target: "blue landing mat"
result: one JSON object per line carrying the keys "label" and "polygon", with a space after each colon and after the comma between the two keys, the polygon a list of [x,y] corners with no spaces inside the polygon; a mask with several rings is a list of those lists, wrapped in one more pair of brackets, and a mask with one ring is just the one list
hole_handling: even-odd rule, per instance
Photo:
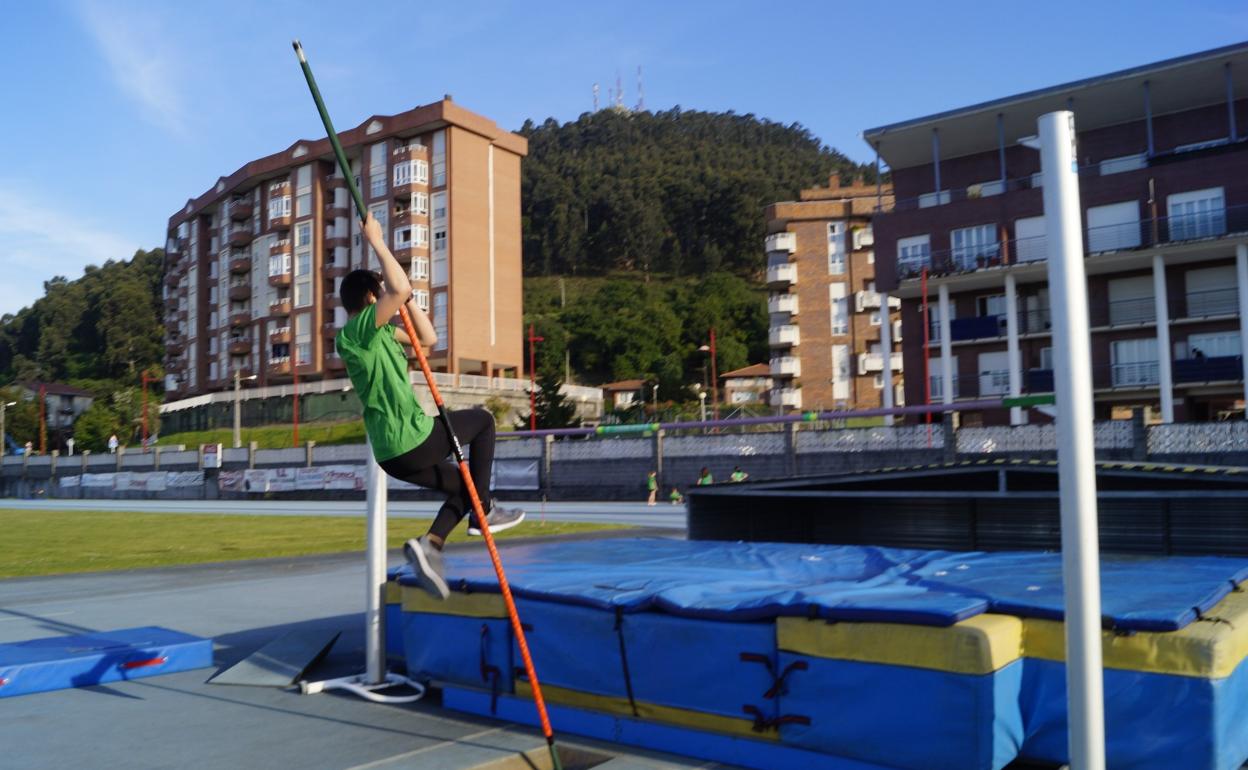
{"label": "blue landing mat", "polygon": [[159,627],[141,627],[128,629],[0,644],[0,697],[5,697],[142,678],[212,666],[212,641]]}
{"label": "blue landing mat", "polygon": [[[1061,554],[1026,552],[957,552],[856,546],[638,539],[521,544],[507,548],[503,559],[514,594],[521,597],[630,612],[657,611],[688,617],[744,621],[786,616],[822,617],[832,620],[948,625],[988,611],[1025,617],[1062,618]],[[1103,555],[1102,562],[1103,609],[1107,624],[1122,630],[1167,631],[1184,627],[1248,577],[1248,558]],[[497,593],[497,582],[485,550],[447,554],[447,578],[453,589]],[[408,567],[397,573],[401,584],[416,584]]]}

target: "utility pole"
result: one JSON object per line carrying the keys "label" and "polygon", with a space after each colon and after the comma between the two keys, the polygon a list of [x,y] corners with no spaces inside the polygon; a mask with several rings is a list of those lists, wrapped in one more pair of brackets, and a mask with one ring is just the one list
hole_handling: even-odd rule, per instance
{"label": "utility pole", "polygon": [[253,381],[258,377],[254,374],[245,378],[241,377],[241,372],[237,367],[234,371],[233,435],[233,448],[241,448],[241,381]]}
{"label": "utility pole", "polygon": [[293,425],[293,446],[299,447],[299,391],[298,368],[299,364],[298,345],[296,344],[292,361],[293,385],[293,399],[292,403]]}
{"label": "utility pole", "polygon": [[0,401],[0,455],[6,454],[7,450],[6,415],[6,411],[8,407],[17,405],[17,401],[9,402]]}
{"label": "utility pole", "polygon": [[535,373],[535,343],[544,341],[543,337],[536,336],[534,325],[530,323],[528,339],[530,358],[530,430],[536,430],[536,396]]}
{"label": "utility pole", "polygon": [[148,404],[147,385],[154,379],[149,377],[148,370],[144,369],[141,373],[142,393],[141,438],[141,446],[143,451],[147,452],[148,434]]}
{"label": "utility pole", "polygon": [[709,345],[703,345],[699,347],[699,351],[709,353],[711,370],[711,390],[712,410],[714,419],[719,420],[718,395],[718,383],[716,353],[716,336],[714,326],[709,329]]}

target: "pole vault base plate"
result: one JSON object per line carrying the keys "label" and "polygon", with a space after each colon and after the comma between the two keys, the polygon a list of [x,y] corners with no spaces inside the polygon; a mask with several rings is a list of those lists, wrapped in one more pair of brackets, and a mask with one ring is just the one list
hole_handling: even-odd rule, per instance
{"label": "pole vault base plate", "polygon": [[287,687],[298,681],[304,672],[326,655],[341,634],[336,631],[290,632],[278,637],[238,662],[208,680],[210,684]]}

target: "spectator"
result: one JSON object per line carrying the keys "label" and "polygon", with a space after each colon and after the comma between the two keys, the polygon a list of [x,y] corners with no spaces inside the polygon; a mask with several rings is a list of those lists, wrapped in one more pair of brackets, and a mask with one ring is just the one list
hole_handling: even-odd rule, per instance
{"label": "spectator", "polygon": [[731,482],[737,483],[742,482],[748,479],[749,474],[745,472],[738,466],[735,466],[730,476]]}
{"label": "spectator", "polygon": [[653,470],[648,473],[647,479],[648,499],[647,505],[653,506],[656,504],[657,488],[657,472]]}
{"label": "spectator", "polygon": [[707,467],[703,467],[700,472],[699,477],[696,482],[697,486],[709,485],[713,483],[713,478],[711,473]]}
{"label": "spectator", "polygon": [[109,436],[108,443],[109,452],[115,454],[119,445],[118,439],[115,433]]}
{"label": "spectator", "polygon": [[677,487],[673,487],[669,495],[669,500],[672,505],[675,505],[683,503],[683,496]]}

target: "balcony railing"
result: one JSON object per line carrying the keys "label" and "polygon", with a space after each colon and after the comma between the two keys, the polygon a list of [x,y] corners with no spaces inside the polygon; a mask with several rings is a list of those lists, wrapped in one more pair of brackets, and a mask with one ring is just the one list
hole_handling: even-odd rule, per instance
{"label": "balcony railing", "polygon": [[795,325],[782,325],[780,326],[772,327],[769,334],[769,343],[771,347],[785,347],[800,345],[800,336],[799,327]]}
{"label": "balcony railing", "polygon": [[[1090,255],[1140,249],[1219,238],[1229,234],[1248,234],[1248,203],[1195,213],[1142,219],[1136,222],[1084,228],[1085,252]],[[899,260],[897,266],[899,280],[918,279],[925,268],[930,276],[961,274],[993,267],[1047,259],[1047,236],[1038,236],[1021,239],[1006,239],[972,248],[932,250],[927,258]]]}
{"label": "balcony railing", "polygon": [[800,358],[789,356],[770,358],[770,374],[774,377],[801,377],[801,363]]}
{"label": "balcony railing", "polygon": [[795,409],[800,409],[802,405],[801,390],[794,388],[778,388],[772,390],[770,394],[770,405],[774,407],[783,407]]}
{"label": "balcony railing", "polygon": [[1185,295],[1186,317],[1191,318],[1198,318],[1237,314],[1239,310],[1238,305],[1238,290],[1234,287],[1190,292]]}
{"label": "balcony railing", "polygon": [[[1159,363],[1155,361],[1140,361],[1136,362],[1114,363],[1109,365],[1110,386],[1117,387],[1153,386],[1159,383]],[[1094,367],[1094,381],[1098,379],[1095,370],[1102,367]]]}
{"label": "balcony railing", "polygon": [[796,249],[796,237],[794,233],[790,232],[782,232],[768,235],[765,240],[765,248],[766,252],[784,252],[793,253]]}
{"label": "balcony railing", "polygon": [[[1007,319],[1005,315],[989,315],[969,318],[956,318],[951,320],[950,327],[951,340],[956,341],[1006,336],[1006,323]],[[939,331],[938,327],[935,331]]]}
{"label": "balcony railing", "polygon": [[786,313],[792,315],[798,314],[799,304],[797,295],[793,294],[775,294],[769,297],[768,304],[768,313],[774,314]]}
{"label": "balcony railing", "polygon": [[769,266],[767,270],[767,281],[768,285],[778,288],[791,286],[797,282],[797,265],[790,262],[776,265]]}
{"label": "balcony railing", "polygon": [[[858,373],[861,375],[878,372],[882,372],[884,368],[884,353],[860,353],[858,356]],[[891,368],[894,373],[902,371],[903,363],[903,358],[901,353],[892,353],[890,363]]]}
{"label": "balcony railing", "polygon": [[1174,360],[1172,367],[1173,379],[1176,383],[1201,383],[1225,381],[1243,381],[1243,360],[1241,356],[1218,356]]}

